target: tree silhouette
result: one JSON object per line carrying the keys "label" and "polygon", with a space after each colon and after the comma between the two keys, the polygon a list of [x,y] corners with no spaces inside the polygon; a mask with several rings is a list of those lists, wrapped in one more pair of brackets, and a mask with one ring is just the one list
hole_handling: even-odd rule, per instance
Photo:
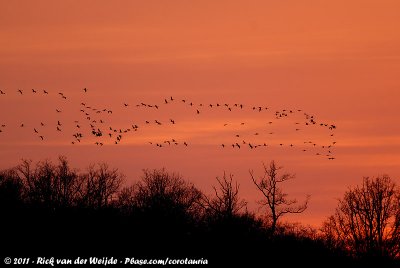
{"label": "tree silhouette", "polygon": [[165,171],[165,169],[157,170],[156,169],[152,171],[144,170],[144,175],[140,181],[135,185],[136,191],[136,196],[135,200],[138,207],[144,209],[157,209],[170,210],[174,208],[189,212],[195,209],[201,196],[201,192],[192,184],[185,181],[178,174],[170,174]]}
{"label": "tree silhouette", "polygon": [[71,169],[66,158],[60,155],[57,166],[48,161],[42,161],[33,166],[31,161],[25,160],[17,167],[18,175],[20,180],[23,184],[24,194],[27,202],[36,206],[44,207],[53,209],[57,208],[78,207],[102,208],[108,206],[116,195],[121,185],[123,179],[123,175],[118,173],[118,169],[110,169],[107,164],[91,165],[86,173],[78,174],[77,171]]}
{"label": "tree silhouette", "polygon": [[[121,188],[125,176],[104,164],[92,165],[82,172],[70,167],[66,157],[59,157],[58,162],[42,161],[34,165],[26,159],[16,168],[0,171],[0,213],[2,217],[2,245],[7,245],[2,253],[9,257],[17,254],[36,255],[47,253],[54,255],[60,254],[81,255],[114,255],[129,256],[133,251],[137,256],[152,257],[169,256],[184,258],[195,256],[207,258],[214,264],[221,266],[228,264],[258,266],[268,258],[268,263],[288,267],[294,259],[297,265],[332,265],[336,267],[342,265],[357,267],[370,253],[394,258],[399,255],[400,227],[400,199],[399,192],[388,178],[372,180],[366,179],[362,187],[351,190],[340,203],[336,214],[325,224],[324,235],[317,235],[315,230],[301,225],[277,224],[280,217],[288,213],[300,213],[306,209],[308,199],[302,204],[288,198],[279,184],[295,176],[288,174],[278,175],[279,169],[272,160],[268,167],[264,165],[264,175],[258,178],[250,171],[253,182],[264,195],[261,204],[267,206],[272,228],[267,226],[262,218],[247,210],[245,201],[240,198],[238,183],[233,180],[233,175],[224,174],[222,178],[217,177],[218,184],[213,187],[214,192],[207,196],[178,174],[168,173],[165,169],[145,170],[143,176],[131,186]],[[392,258],[389,263],[399,266]],[[345,254],[347,249],[354,255]],[[269,235],[272,229],[275,236]],[[36,241],[49,241],[40,244]]]}
{"label": "tree silhouette", "polygon": [[98,209],[106,207],[117,197],[120,188],[124,177],[122,174],[118,173],[118,168],[110,169],[108,165],[104,163],[101,163],[96,166],[94,165],[90,165],[86,173],[81,175],[81,186],[79,192],[81,201],[84,206]]}
{"label": "tree silhouette", "polygon": [[399,257],[400,251],[400,193],[395,184],[386,174],[384,176],[373,179],[365,177],[361,186],[350,189],[345,193],[343,199],[339,200],[339,204],[334,215],[330,216],[324,224],[322,229],[325,236],[325,240],[332,246],[345,248],[353,255],[358,257],[387,258]]}
{"label": "tree silhouette", "polygon": [[274,234],[276,230],[278,220],[286,214],[301,213],[305,211],[308,205],[309,195],[306,199],[303,204],[298,204],[298,201],[295,199],[288,199],[287,194],[283,192],[282,187],[281,189],[280,184],[295,177],[294,175],[287,173],[279,176],[278,171],[283,167],[277,167],[274,161],[270,161],[269,169],[263,162],[264,173],[258,180],[251,169],[249,172],[253,182],[261,193],[266,198],[260,201],[261,206],[266,206],[269,210],[268,217],[271,223],[271,233]]}
{"label": "tree silhouette", "polygon": [[10,169],[8,170],[0,171],[0,209],[3,210],[12,211],[20,207],[23,203],[23,185],[19,178],[17,173],[15,169]]}
{"label": "tree silhouette", "polygon": [[208,213],[212,214],[214,217],[231,218],[236,215],[246,206],[247,202],[239,198],[239,185],[237,182],[233,184],[233,176],[231,173],[228,180],[225,171],[222,179],[217,177],[216,179],[219,185],[218,189],[213,185],[214,194],[214,198],[207,197],[207,195],[202,196],[204,207]]}
{"label": "tree silhouette", "polygon": [[170,174],[164,169],[156,170],[145,170],[141,180],[134,184],[131,194],[134,196],[130,199],[134,206],[133,208],[135,217],[139,220],[141,226],[147,230],[151,229],[152,235],[157,235],[162,236],[175,234],[178,235],[183,235],[191,229],[195,223],[195,219],[199,218],[200,206],[199,204],[202,194],[193,184],[186,181],[178,174]]}
{"label": "tree silhouette", "polygon": [[135,185],[130,185],[132,186],[123,187],[118,193],[116,204],[116,205],[120,210],[123,215],[131,215],[134,211],[136,207],[136,202],[135,197],[136,189]]}
{"label": "tree silhouette", "polygon": [[34,168],[32,165],[32,161],[24,160],[17,168],[20,179],[24,185],[25,196],[30,204],[39,205],[43,207],[51,208],[70,207],[76,205],[80,184],[79,178],[76,172],[70,169],[67,159],[64,157],[60,156],[58,165],[55,165],[48,161],[39,162]]}

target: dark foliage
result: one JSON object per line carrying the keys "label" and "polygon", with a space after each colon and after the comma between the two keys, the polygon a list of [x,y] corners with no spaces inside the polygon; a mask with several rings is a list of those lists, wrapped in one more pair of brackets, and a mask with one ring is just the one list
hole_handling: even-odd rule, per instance
{"label": "dark foliage", "polygon": [[278,265],[282,268],[293,263],[297,266],[318,267],[335,267],[339,266],[366,267],[362,259],[355,259],[342,248],[329,244],[324,236],[320,236],[315,230],[297,225],[278,225],[272,235],[270,225],[246,210],[246,202],[239,197],[239,185],[233,181],[232,176],[217,179],[218,186],[214,188],[214,196],[206,196],[193,185],[178,175],[169,173],[164,170],[144,170],[143,176],[131,186],[123,187],[123,176],[115,169],[109,168],[106,164],[94,165],[82,172],[72,169],[65,157],[60,157],[57,164],[46,161],[34,165],[29,161],[24,161],[18,167],[0,172],[0,205],[2,237],[1,242],[2,255],[7,256],[103,256],[149,258],[177,257],[182,258],[207,258],[211,265],[225,266],[235,264],[248,267]]}

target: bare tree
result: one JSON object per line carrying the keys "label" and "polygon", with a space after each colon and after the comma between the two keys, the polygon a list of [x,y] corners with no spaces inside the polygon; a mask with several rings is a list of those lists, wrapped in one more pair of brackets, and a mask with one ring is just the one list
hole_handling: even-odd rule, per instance
{"label": "bare tree", "polygon": [[263,162],[264,173],[258,180],[252,170],[249,171],[253,182],[261,193],[266,198],[260,201],[261,206],[266,206],[269,210],[268,217],[271,223],[271,233],[274,234],[276,230],[278,220],[286,214],[302,213],[306,210],[310,196],[307,196],[305,201],[299,205],[297,199],[288,199],[287,194],[283,192],[282,187],[281,189],[280,184],[295,177],[294,175],[287,173],[279,176],[278,171],[283,167],[277,167],[274,161],[271,161],[268,168]]}
{"label": "bare tree", "polygon": [[100,163],[97,168],[93,165],[89,166],[87,173],[82,175],[83,185],[80,191],[81,199],[86,206],[94,208],[102,208],[108,206],[115,197],[115,199],[123,180],[124,175],[118,173],[118,169],[110,169],[106,163]]}
{"label": "bare tree", "polygon": [[123,188],[118,192],[117,199],[117,206],[121,211],[123,213],[126,215],[130,215],[135,207],[136,203],[135,196],[136,192],[136,188],[135,185],[130,185],[132,186],[127,186]]}
{"label": "bare tree", "polygon": [[18,177],[23,183],[24,197],[29,203],[39,205],[43,207],[52,208],[83,206],[94,208],[101,208],[109,205],[116,195],[121,185],[123,179],[123,175],[118,173],[118,169],[110,169],[107,164],[91,165],[86,173],[80,174],[75,170],[71,169],[65,156],[60,156],[56,165],[49,161],[42,161],[33,166],[31,161],[25,160],[16,168]]}
{"label": "bare tree", "polygon": [[144,169],[144,175],[138,183],[134,185],[135,189],[135,202],[137,207],[149,211],[159,211],[167,214],[174,211],[180,211],[184,213],[193,213],[197,210],[200,198],[201,198],[201,192],[192,184],[185,181],[178,174],[170,174],[165,171],[165,169],[150,171]]}
{"label": "bare tree", "polygon": [[30,203],[40,204],[50,208],[64,207],[73,206],[76,201],[78,191],[79,193],[80,184],[77,173],[69,167],[66,157],[60,156],[58,166],[48,161],[39,162],[35,167],[32,167],[32,161],[25,160],[17,167],[18,175],[24,186],[25,196]]}
{"label": "bare tree", "polygon": [[226,218],[231,218],[239,213],[248,203],[244,200],[239,200],[239,183],[233,183],[233,176],[234,175],[230,174],[228,179],[224,171],[223,179],[216,178],[219,185],[218,190],[214,185],[213,188],[215,194],[215,198],[210,198],[203,194],[203,201],[205,209],[210,213],[219,217]]}
{"label": "bare tree", "polygon": [[81,187],[82,182],[79,179],[78,175],[76,171],[71,169],[67,160],[65,156],[59,156],[59,164],[55,168],[55,180],[53,185],[54,195],[55,195],[54,200],[58,205],[62,207],[66,207],[75,205],[77,201],[78,195],[77,195]]}
{"label": "bare tree", "polygon": [[387,175],[373,179],[365,177],[361,186],[350,189],[346,192],[343,199],[339,200],[339,204],[334,215],[330,216],[323,226],[322,230],[328,242],[335,247],[341,247],[348,250],[352,255],[362,257],[399,257],[400,251],[400,193],[396,186]]}

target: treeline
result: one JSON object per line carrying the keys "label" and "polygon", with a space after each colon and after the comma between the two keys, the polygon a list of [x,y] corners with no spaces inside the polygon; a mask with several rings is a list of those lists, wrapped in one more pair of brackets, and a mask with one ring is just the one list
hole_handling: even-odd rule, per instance
{"label": "treeline", "polygon": [[377,263],[383,267],[398,267],[400,247],[400,192],[388,176],[373,179],[365,178],[362,186],[351,189],[339,203],[336,213],[325,222],[320,230],[295,224],[284,224],[278,219],[287,213],[301,213],[306,209],[308,200],[300,204],[286,196],[279,184],[292,177],[288,174],[280,175],[274,162],[264,167],[265,173],[258,177],[250,171],[250,178],[265,197],[260,203],[265,206],[266,215],[257,216],[247,210],[246,203],[240,196],[238,183],[229,174],[217,179],[213,194],[202,193],[196,186],[174,173],[169,173],[165,170],[144,170],[142,177],[127,187],[124,175],[105,164],[91,165],[84,172],[71,168],[65,157],[60,157],[56,164],[45,160],[36,164],[26,160],[16,167],[0,171],[0,206],[2,237],[2,253],[8,256],[127,256],[141,258],[180,257],[207,258],[210,264],[242,264],[248,266],[278,264],[284,267],[291,264],[323,267],[345,265],[365,267]]}

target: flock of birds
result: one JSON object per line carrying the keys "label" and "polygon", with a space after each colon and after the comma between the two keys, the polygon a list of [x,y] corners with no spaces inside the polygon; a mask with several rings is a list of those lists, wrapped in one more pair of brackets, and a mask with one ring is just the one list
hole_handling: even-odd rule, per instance
{"label": "flock of birds", "polygon": [[[162,110],[163,106],[168,105],[180,104],[191,110],[195,117],[201,116],[205,111],[224,110],[227,112],[240,111],[254,112],[260,115],[261,113],[268,112],[273,116],[261,124],[268,126],[274,124],[276,120],[282,120],[300,114],[302,119],[294,122],[294,132],[300,132],[306,127],[317,126],[328,130],[330,141],[328,144],[319,144],[315,141],[307,140],[302,141],[302,146],[292,143],[284,143],[280,142],[273,144],[265,141],[269,139],[259,138],[265,135],[272,136],[275,132],[268,130],[261,130],[251,134],[253,140],[242,134],[237,131],[233,134],[231,142],[220,143],[218,146],[223,149],[248,149],[252,150],[274,146],[295,148],[299,147],[304,152],[312,151],[309,147],[320,149],[313,154],[325,157],[330,160],[334,160],[333,149],[336,143],[333,138],[336,125],[322,122],[317,122],[315,116],[305,112],[300,109],[285,109],[273,111],[268,107],[264,106],[250,106],[240,103],[231,104],[227,103],[195,103],[187,99],[170,97],[166,98],[162,98],[158,104],[152,104],[143,102],[132,104],[128,102],[121,103],[119,109],[140,108]],[[20,122],[16,124],[21,128],[26,129],[36,136],[39,140],[44,142],[48,139],[44,133],[43,129],[47,127],[53,128],[58,133],[65,133],[64,126],[73,124],[73,128],[70,144],[75,145],[81,143],[85,139],[91,137],[90,141],[97,146],[102,146],[106,144],[120,144],[125,136],[130,132],[136,132],[141,130],[147,125],[154,125],[160,127],[167,125],[174,126],[178,121],[170,117],[167,121],[157,120],[141,120],[137,122],[130,122],[129,127],[119,128],[108,123],[113,114],[113,109],[104,107],[96,107],[82,100],[79,105],[79,111],[81,118],[72,122],[65,123],[61,117],[51,124],[46,122],[39,122],[33,126]],[[25,90],[19,89],[15,91],[10,91],[0,90],[0,100],[8,95],[15,94],[25,96],[30,94],[43,95],[57,95],[61,100],[66,101],[69,99],[63,92],[53,92],[43,89],[37,89]],[[187,147],[191,144],[186,140],[178,140],[176,137],[161,141],[146,141],[150,145],[160,147],[181,145]],[[8,126],[0,121],[0,141],[1,139],[1,134],[7,131]],[[61,115],[65,112],[61,106],[52,111],[57,115]],[[88,94],[89,90],[83,87],[81,94]],[[222,128],[228,127],[233,123],[223,123]],[[239,126],[245,127],[247,122],[240,122]]]}

